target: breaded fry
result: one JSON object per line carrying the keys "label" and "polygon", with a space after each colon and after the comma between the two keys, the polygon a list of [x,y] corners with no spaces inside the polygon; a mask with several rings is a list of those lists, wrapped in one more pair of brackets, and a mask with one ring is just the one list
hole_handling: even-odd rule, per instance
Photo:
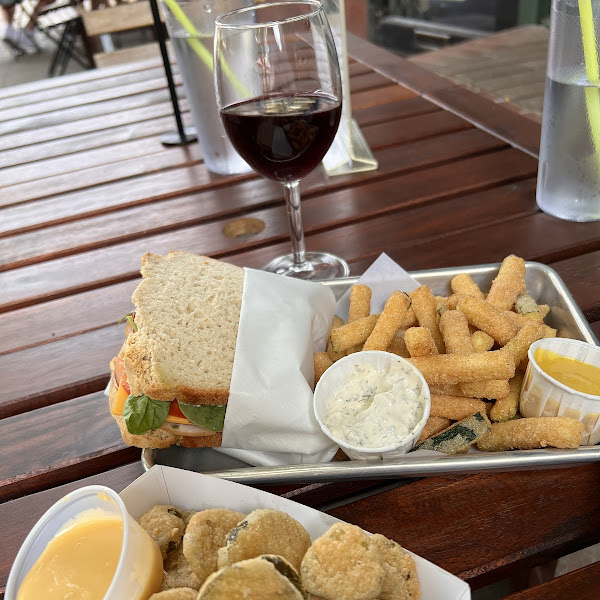
{"label": "breaded fry", "polygon": [[517,370],[514,377],[509,382],[509,392],[507,396],[497,399],[490,411],[490,416],[491,420],[496,422],[503,421],[507,421],[515,417],[519,409],[519,405],[521,388],[524,375],[521,371]]}
{"label": "breaded fry", "polygon": [[[513,322],[519,329],[531,321],[527,316],[518,314],[512,311],[502,311],[502,315]],[[546,338],[556,337],[557,331],[546,324],[542,324],[544,332],[543,337]]]}
{"label": "breaded fry", "polygon": [[393,353],[404,358],[409,358],[410,354],[406,346],[404,337],[406,332],[400,330],[395,335],[387,349],[387,352]]}
{"label": "breaded fry", "polygon": [[385,578],[377,600],[419,600],[421,594],[414,559],[398,544],[380,534],[374,534],[368,539],[369,547],[374,548],[382,560],[385,573]]}
{"label": "breaded fry", "polygon": [[484,299],[484,294],[473,280],[468,274],[463,273],[456,276],[450,281],[451,288],[454,294],[462,294],[476,297],[477,298]]}
{"label": "breaded fry", "polygon": [[416,326],[419,324],[413,309],[412,306],[412,299],[411,301],[411,305],[408,309],[404,316],[403,320],[401,322],[399,329],[401,330],[405,330],[411,327]]}
{"label": "breaded fry", "polygon": [[490,305],[500,310],[510,310],[514,305],[518,295],[526,290],[525,275],[526,268],[524,260],[514,255],[509,255],[503,260],[497,276],[493,281],[486,300]]}
{"label": "breaded fry", "polygon": [[471,338],[475,352],[485,352],[491,350],[494,344],[494,340],[491,336],[484,332],[479,330],[477,330],[471,334]]}
{"label": "breaded fry", "polygon": [[155,505],[140,517],[138,521],[142,528],[155,540],[159,547],[164,561],[170,552],[175,551],[180,545],[185,529],[185,525],[181,513],[177,507],[170,505]]}
{"label": "breaded fry", "polygon": [[310,545],[310,536],[304,527],[297,521],[285,513],[271,509],[258,509],[253,511],[233,529],[227,534],[225,546],[218,549],[218,564],[219,568],[247,559],[264,554],[275,554],[283,557],[292,564],[295,569],[299,569],[303,557]]}
{"label": "breaded fry", "polygon": [[150,596],[149,600],[196,600],[198,595],[197,589],[193,589],[188,587],[177,587],[179,588],[170,589],[158,592]]}
{"label": "breaded fry", "polygon": [[340,600],[372,600],[379,597],[386,575],[382,560],[375,548],[369,545],[369,538],[359,527],[344,523],[336,523],[324,534],[315,540],[304,556],[301,567],[301,579],[307,592],[321,598]]}
{"label": "breaded fry", "polygon": [[482,438],[490,429],[490,424],[485,411],[483,412],[478,412],[462,420],[455,423],[441,432],[429,438],[419,445],[415,447],[415,450],[420,449],[433,450],[449,454],[465,453],[477,440]]}
{"label": "breaded fry", "polygon": [[446,305],[449,310],[455,310],[458,308],[458,304],[461,300],[467,296],[466,294],[452,294],[447,300]]}
{"label": "breaded fry", "polygon": [[440,316],[439,328],[442,334],[447,354],[460,354],[465,355],[474,353],[474,349],[469,329],[467,320],[463,313],[457,310],[449,310]]}
{"label": "breaded fry", "polygon": [[527,449],[551,447],[562,448],[577,448],[580,444],[584,426],[581,422],[565,417],[538,417],[534,418],[524,418],[502,422],[492,424],[490,432],[477,442],[477,447],[483,451],[503,451],[515,449]]}
{"label": "breaded fry", "polygon": [[545,305],[539,305],[537,306],[539,313],[543,320],[546,316],[547,316],[550,311],[550,307],[549,306],[544,304]]}
{"label": "breaded fry", "polygon": [[[370,287],[356,284],[351,287],[348,319],[348,323],[350,323],[370,315],[370,307],[372,292]],[[361,350],[361,346],[357,345],[347,351],[348,354],[359,351]]]}
{"label": "breaded fry", "polygon": [[183,539],[183,553],[193,572],[201,585],[210,574],[218,569],[217,558],[219,549],[225,546],[227,533],[245,518],[245,514],[227,509],[208,509],[197,513],[191,518]]}
{"label": "breaded fry", "polygon": [[333,363],[328,353],[326,352],[318,352],[313,355],[314,371],[314,383],[316,384],[319,380],[323,374]]}
{"label": "breaded fry", "polygon": [[[469,398],[494,399],[494,396],[502,397],[508,394],[508,380],[490,380],[492,381],[455,384],[442,384],[438,385],[434,384],[429,384],[430,392],[438,394]],[[463,387],[469,391],[475,393],[466,393]]]}
{"label": "breaded fry", "polygon": [[521,328],[515,337],[506,344],[503,349],[511,354],[516,366],[526,357],[531,344],[543,337],[544,332],[544,328],[541,323],[534,321],[530,321]]}
{"label": "breaded fry", "polygon": [[500,346],[504,346],[511,339],[517,334],[519,327],[507,314],[495,308],[487,302],[470,296],[466,296],[459,301],[458,306],[459,310],[465,315],[469,323],[490,335]]}
{"label": "breaded fry", "polygon": [[469,355],[441,355],[426,357],[411,358],[407,360],[417,367],[427,382],[435,385],[476,381],[485,381],[500,378],[498,377],[509,379],[514,376],[515,368],[513,358],[507,353],[499,350],[483,353],[476,353]]}
{"label": "breaded fry", "polygon": [[484,381],[468,383],[461,383],[459,386],[462,392],[469,397],[482,398],[493,400],[505,397],[509,392],[509,387],[508,380],[492,380],[490,381]]}
{"label": "breaded fry", "polygon": [[330,331],[330,337],[331,347],[334,352],[344,352],[350,348],[357,345],[363,345],[373,330],[380,315],[375,314],[358,320],[339,327]]}
{"label": "breaded fry", "polygon": [[434,417],[430,416],[427,420],[423,429],[415,445],[419,445],[425,440],[431,437],[444,430],[451,425],[451,420],[447,418],[441,417]]}
{"label": "breaded fry", "polygon": [[484,402],[478,399],[472,398],[467,398],[445,395],[431,394],[431,404],[430,417],[442,417],[453,420],[459,421],[477,412],[485,412],[486,407]]}
{"label": "breaded fry", "polygon": [[372,292],[370,287],[363,285],[353,285],[351,288],[350,297],[350,301],[348,317],[348,322],[353,322],[359,319],[370,315],[370,305]]}
{"label": "breaded fry", "polygon": [[405,341],[406,347],[411,357],[420,357],[437,355],[438,351],[432,336],[430,330],[424,327],[412,327],[406,330],[404,339]]}
{"label": "breaded fry", "polygon": [[373,330],[363,345],[363,351],[374,350],[378,350],[385,351],[398,331],[408,309],[410,305],[410,299],[407,294],[398,291],[394,291],[385,303],[384,309],[376,323]]}
{"label": "breaded fry", "polygon": [[442,336],[438,326],[437,303],[433,294],[427,286],[421,286],[411,293],[410,297],[412,301],[412,306],[420,326],[426,327],[431,333],[439,353],[445,353],[445,348]]}
{"label": "breaded fry", "polygon": [[[338,352],[333,351],[332,344],[329,336],[326,351],[333,363],[346,355],[344,351]],[[330,334],[331,331],[340,327],[344,325],[344,321],[338,315],[334,315],[330,329]]]}

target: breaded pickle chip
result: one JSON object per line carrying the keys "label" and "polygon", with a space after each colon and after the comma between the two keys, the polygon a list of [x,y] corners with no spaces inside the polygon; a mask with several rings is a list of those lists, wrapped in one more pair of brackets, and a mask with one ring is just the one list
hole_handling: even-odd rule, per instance
{"label": "breaded pickle chip", "polygon": [[334,524],[324,535],[315,540],[305,555],[301,565],[301,577],[304,588],[312,595],[330,600],[378,600],[386,575],[383,562],[376,549],[369,544],[369,538],[358,526],[342,523]]}
{"label": "breaded pickle chip", "polygon": [[244,560],[223,568],[209,576],[200,589],[198,600],[231,600],[235,599],[254,600],[304,600],[305,596],[301,590],[299,577],[290,563],[280,556],[264,555],[252,559]]}
{"label": "breaded pickle chip", "polygon": [[311,543],[309,534],[300,523],[285,513],[270,509],[259,509],[250,513],[247,517],[228,533],[225,546],[218,550],[218,564],[219,568],[264,554],[273,554],[281,556],[291,563],[295,569],[299,570],[302,559]]}
{"label": "breaded pickle chip", "polygon": [[217,570],[217,551],[224,546],[228,532],[245,518],[245,514],[226,509],[208,509],[197,513],[191,517],[183,538],[183,553],[193,572],[201,585],[208,576]]}
{"label": "breaded pickle chip", "polygon": [[181,587],[159,592],[152,595],[148,600],[196,600],[198,595],[197,590],[185,587]]}
{"label": "breaded pickle chip", "polygon": [[183,545],[180,545],[175,551],[169,554],[164,562],[164,568],[165,572],[164,581],[164,587],[168,589],[183,588],[191,588],[197,591],[200,587],[202,582],[195,574],[185,556],[183,550]]}
{"label": "breaded pickle chip", "polygon": [[156,542],[159,547],[164,560],[170,552],[176,551],[181,542],[185,527],[181,512],[175,506],[169,505],[155,505],[149,510],[139,519],[139,523]]}
{"label": "breaded pickle chip", "polygon": [[368,543],[379,555],[383,562],[385,577],[378,600],[420,600],[420,586],[418,581],[414,559],[397,543],[379,534],[375,534],[369,537]]}

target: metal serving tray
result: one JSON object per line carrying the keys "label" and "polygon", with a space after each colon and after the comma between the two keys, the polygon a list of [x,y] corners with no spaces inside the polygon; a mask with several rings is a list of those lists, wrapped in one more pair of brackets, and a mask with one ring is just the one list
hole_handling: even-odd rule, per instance
{"label": "metal serving tray", "polygon": [[[209,448],[192,449],[175,446],[162,450],[143,449],[142,464],[145,469],[158,464],[206,473],[237,482],[251,484],[271,484],[368,479],[382,479],[465,473],[553,468],[565,467],[600,460],[600,445],[569,450],[547,449],[501,452],[497,453],[479,452],[462,455],[442,455],[434,457],[372,461],[335,461],[328,463],[278,466],[274,467],[255,467]],[[540,263],[526,262],[527,290],[539,304],[548,304],[551,310],[544,322],[557,330],[557,335],[586,341],[598,345],[598,340],[563,282],[555,271]],[[500,264],[486,265],[410,272],[419,283],[429,286],[436,295],[450,295],[450,280],[459,273],[468,273],[483,290],[488,290]],[[358,278],[348,278],[326,282],[337,298],[341,297]]]}

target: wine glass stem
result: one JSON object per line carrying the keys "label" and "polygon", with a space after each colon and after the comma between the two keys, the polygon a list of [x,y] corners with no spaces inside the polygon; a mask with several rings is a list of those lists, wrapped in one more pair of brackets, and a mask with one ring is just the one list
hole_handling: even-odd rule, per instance
{"label": "wine glass stem", "polygon": [[292,250],[294,266],[299,267],[305,264],[306,260],[305,253],[305,246],[303,228],[300,202],[301,201],[299,185],[299,181],[284,183],[284,194],[287,210],[289,227],[292,245]]}

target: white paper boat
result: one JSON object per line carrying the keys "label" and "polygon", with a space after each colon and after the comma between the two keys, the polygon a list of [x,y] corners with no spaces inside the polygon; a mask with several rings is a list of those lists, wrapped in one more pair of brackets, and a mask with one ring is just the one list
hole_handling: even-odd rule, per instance
{"label": "white paper boat", "polygon": [[[121,492],[121,497],[133,517],[138,518],[154,504],[172,504],[184,510],[198,510],[221,507],[247,513],[258,508],[271,508],[286,512],[303,524],[313,539],[319,537],[333,524],[339,520],[319,511],[269,493],[239,484],[209,476],[164,466],[154,466]],[[415,560],[422,593],[421,600],[469,600],[471,596],[468,584],[430,562],[413,554]]]}

